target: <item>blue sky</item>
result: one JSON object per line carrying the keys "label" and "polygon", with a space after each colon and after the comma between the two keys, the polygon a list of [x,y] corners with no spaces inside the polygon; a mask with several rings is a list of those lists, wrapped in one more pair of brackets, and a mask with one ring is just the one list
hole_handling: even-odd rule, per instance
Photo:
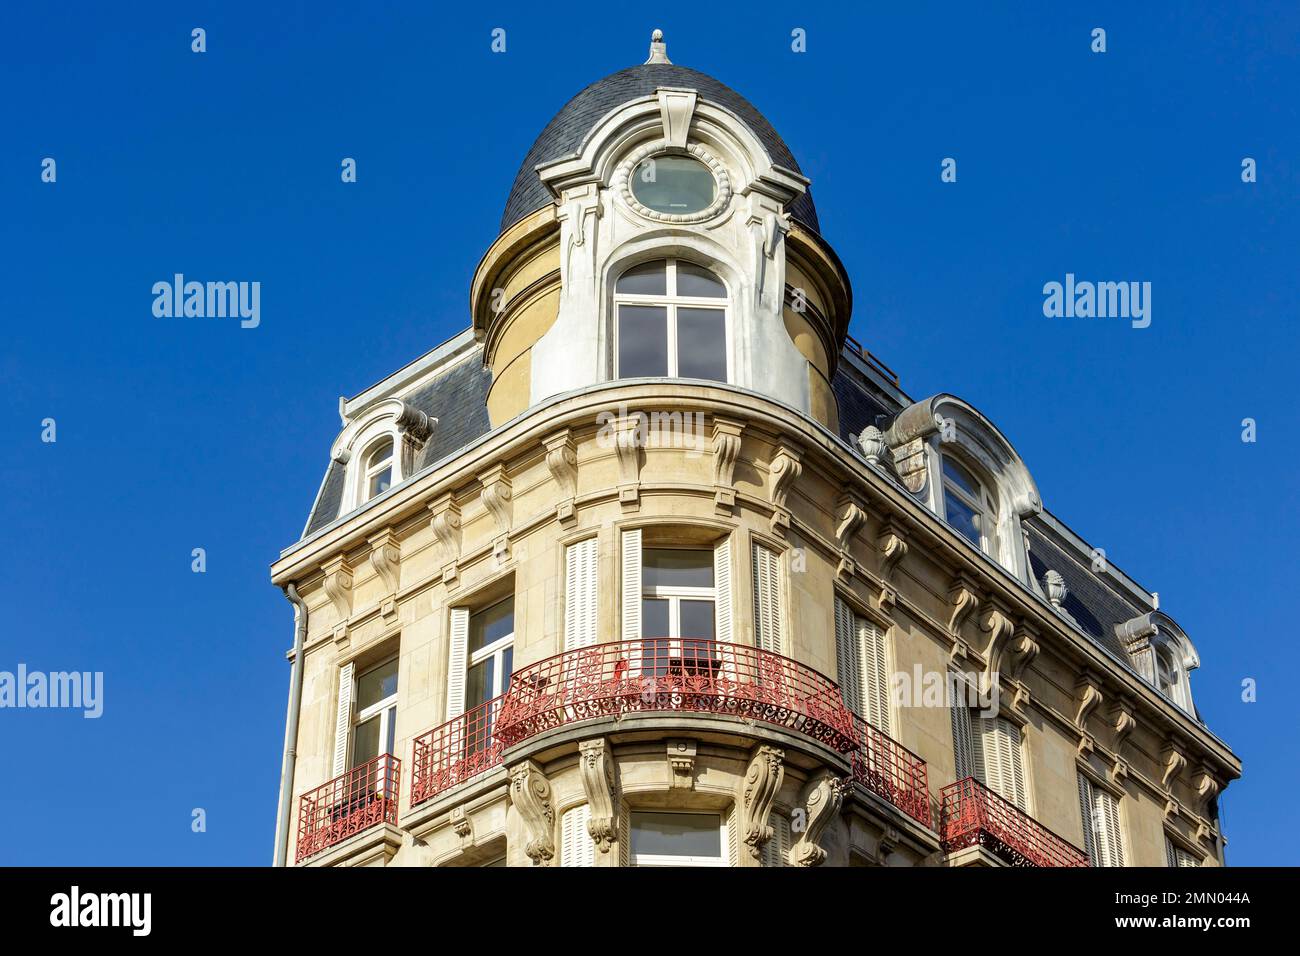
{"label": "blue sky", "polygon": [[[291,608],[268,580],[268,564],[299,535],[338,427],[336,405],[466,326],[471,272],[495,235],[507,192],[530,141],[572,93],[605,74],[645,60],[649,30],[663,28],[673,62],[709,72],[741,91],[772,120],[811,178],[823,228],[855,282],[854,335],[895,369],[914,398],[948,390],[973,402],[1007,433],[1035,474],[1046,506],[1162,599],[1202,653],[1193,692],[1208,722],[1246,762],[1222,803],[1232,864],[1300,863],[1300,838],[1278,813],[1297,788],[1293,670],[1297,521],[1296,301],[1300,288],[1300,136],[1296,6],[1244,4],[1194,15],[1185,4],[1100,4],[1084,15],[1018,5],[897,5],[862,11],[754,3],[737,19],[703,5],[616,6],[557,19],[553,7],[474,5],[470,14],[431,4],[222,4],[16,5],[0,35],[0,305],[2,590],[8,614],[0,640],[0,670],[103,670],[106,713],[97,721],[66,711],[0,711],[7,785],[0,789],[0,864],[258,864],[270,861],[287,687]],[[151,285],[174,275],[262,282],[261,326],[243,330],[232,320],[154,318]],[[1041,286],[1065,277],[1152,282],[1152,326],[1138,331],[1121,320],[1044,318]],[[358,183],[340,183],[342,157],[358,160]],[[942,158],[957,158],[958,182],[940,183]],[[1089,32],[1105,27],[1109,51],[1091,54]],[[1242,157],[1257,159],[1258,183],[1241,183]],[[207,29],[208,53],[189,51],[194,26]],[[57,159],[57,183],[40,182],[42,158]],[[1240,441],[1244,417],[1258,419],[1258,442]],[[492,28],[507,30],[507,53],[490,52]],[[194,547],[207,549],[207,573],[190,572]],[[194,807],[207,810],[207,833],[190,832]],[[1258,680],[1258,702],[1240,701],[1245,677]],[[793,28],[807,30],[807,53],[790,51]],[[57,443],[40,441],[44,418],[57,420]]]}

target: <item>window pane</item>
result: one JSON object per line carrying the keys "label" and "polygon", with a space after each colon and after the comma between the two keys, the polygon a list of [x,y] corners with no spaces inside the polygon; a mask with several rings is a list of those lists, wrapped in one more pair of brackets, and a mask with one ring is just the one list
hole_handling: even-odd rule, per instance
{"label": "window pane", "polygon": [[376,757],[379,753],[380,731],[380,714],[356,725],[353,732],[352,758],[349,769],[357,767]]}
{"label": "window pane", "polygon": [[953,493],[945,490],[944,498],[946,515],[948,523],[956,530],[977,546],[982,546],[980,531],[978,527],[979,515]]}
{"label": "window pane", "polygon": [[726,289],[721,280],[709,270],[695,264],[678,260],[677,266],[676,295],[681,296],[719,298],[726,298]]}
{"label": "window pane", "polygon": [[357,710],[363,710],[397,693],[398,660],[394,659],[360,674],[357,683]]}
{"label": "window pane", "polygon": [[714,814],[666,813],[661,812],[632,812],[631,817],[631,850],[634,855],[722,857],[720,818]]}
{"label": "window pane", "polygon": [[387,490],[391,487],[392,473],[391,465],[379,472],[371,476],[369,483],[368,490],[367,499],[373,498]]}
{"label": "window pane", "polygon": [[470,616],[468,648],[471,654],[513,633],[513,598],[509,598]]}
{"label": "window pane", "polygon": [[713,601],[689,600],[683,600],[679,602],[680,612],[680,634],[684,637],[710,639],[714,637],[715,610]]}
{"label": "window pane", "polygon": [[643,564],[642,573],[643,587],[713,587],[713,555],[711,550],[646,548],[643,552]]}
{"label": "window pane", "polygon": [[690,157],[677,155],[658,155],[643,160],[632,173],[630,184],[633,195],[644,205],[654,211],[672,214],[688,214],[705,210],[714,200],[716,185],[712,172],[705,165]]}
{"label": "window pane", "polygon": [[620,377],[667,376],[667,311],[665,307],[650,306],[619,305],[618,353],[618,373]]}
{"label": "window pane", "polygon": [[946,477],[972,497],[978,499],[980,495],[980,489],[979,484],[973,476],[964,468],[953,461],[945,455],[942,460],[943,473]]}
{"label": "window pane", "polygon": [[666,260],[659,260],[632,267],[622,274],[616,284],[616,292],[628,294],[655,295],[665,295],[667,291],[666,278]]}
{"label": "window pane", "polygon": [[682,377],[727,381],[726,345],[724,311],[719,309],[710,309],[679,307],[677,311],[678,359],[678,374]]}
{"label": "window pane", "polygon": [[469,710],[492,699],[496,696],[493,692],[493,684],[495,662],[496,658],[493,656],[472,667],[467,671],[465,709]]}
{"label": "window pane", "polygon": [[367,467],[371,467],[392,456],[393,443],[390,438],[384,441],[373,450],[367,460]]}
{"label": "window pane", "polygon": [[669,601],[665,599],[642,599],[642,637],[658,637],[670,635],[669,616]]}

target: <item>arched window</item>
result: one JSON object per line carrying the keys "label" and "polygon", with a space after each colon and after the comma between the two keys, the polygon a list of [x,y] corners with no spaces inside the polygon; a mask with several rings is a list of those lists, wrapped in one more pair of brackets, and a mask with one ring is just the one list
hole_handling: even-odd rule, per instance
{"label": "arched window", "polygon": [[1181,675],[1173,654],[1169,647],[1158,647],[1155,654],[1156,666],[1156,686],[1160,692],[1180,706],[1183,706]]}
{"label": "arched window", "polygon": [[615,378],[676,377],[728,381],[727,316],[727,289],[719,277],[699,265],[675,258],[639,264],[622,273],[615,286]]}
{"label": "arched window", "polygon": [[995,500],[984,485],[971,472],[948,455],[943,455],[942,460],[943,497],[944,517],[948,524],[986,553],[992,555],[996,553],[994,541],[996,535],[997,515]]}
{"label": "arched window", "polygon": [[392,485],[393,475],[393,457],[394,443],[391,438],[385,438],[373,446],[365,458],[362,479],[362,502],[367,501],[386,491]]}

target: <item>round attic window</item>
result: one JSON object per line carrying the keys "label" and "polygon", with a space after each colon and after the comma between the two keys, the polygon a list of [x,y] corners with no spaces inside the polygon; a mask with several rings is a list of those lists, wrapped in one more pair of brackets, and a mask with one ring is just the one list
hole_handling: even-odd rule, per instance
{"label": "round attic window", "polygon": [[717,184],[709,167],[690,156],[660,154],[642,159],[632,171],[630,184],[633,195],[646,208],[662,214],[688,215],[703,211],[713,203],[717,190]]}

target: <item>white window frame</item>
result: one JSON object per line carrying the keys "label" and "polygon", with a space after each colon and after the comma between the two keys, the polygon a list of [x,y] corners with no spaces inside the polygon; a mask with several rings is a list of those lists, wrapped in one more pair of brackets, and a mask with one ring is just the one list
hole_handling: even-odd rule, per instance
{"label": "white window frame", "polygon": [[[398,694],[396,688],[392,694],[363,709],[359,709],[354,716],[349,730],[348,751],[348,770],[354,769],[357,765],[354,758],[355,736],[357,727],[378,715],[380,719],[380,751],[366,760],[375,759],[386,754],[392,756],[392,750],[396,750],[396,721]],[[356,674],[353,680],[352,697],[355,701],[361,678],[373,671],[398,661],[398,657],[393,655]],[[393,748],[386,749],[388,740],[393,740]],[[398,673],[400,678],[400,665]]]}
{"label": "white window frame", "polygon": [[[512,602],[510,633],[478,650],[468,654],[465,671],[466,690],[468,690],[468,676],[472,669],[490,658],[495,658],[493,670],[493,686],[487,700],[494,700],[506,691],[508,679],[504,680],[503,651],[513,647],[515,636],[514,624],[515,612],[513,605],[514,598],[511,596],[492,603],[470,613],[470,627],[472,631],[474,617],[508,601]],[[482,702],[472,702],[465,700],[465,710],[480,706]]]}
{"label": "white window frame", "polygon": [[[377,497],[385,492],[370,493],[372,479],[386,469],[390,471],[389,490],[398,483],[398,447],[396,439],[391,436],[385,435],[376,439],[367,446],[362,456],[359,491],[360,495],[360,504]],[[389,455],[374,464],[370,460],[385,441],[389,442]]]}
{"label": "white window frame", "polygon": [[1122,801],[1107,789],[1098,785],[1085,774],[1079,773],[1080,810],[1083,820],[1085,849],[1094,867],[1125,867],[1126,853]]}
{"label": "white window frame", "polygon": [[[723,346],[726,365],[725,383],[733,383],[734,377],[731,344],[733,340],[730,288],[724,278],[711,267],[689,259],[682,261],[707,271],[723,285],[725,296],[720,298],[683,296],[676,295],[678,258],[668,257],[662,260],[656,259],[626,265],[614,280],[612,336],[613,346],[612,360],[614,380],[624,377],[618,366],[620,330],[621,326],[619,305],[663,306],[667,313],[667,378],[679,378],[677,345],[678,335],[677,309],[681,307],[694,308],[707,308],[723,311],[724,339]],[[626,272],[637,267],[660,261],[666,262],[666,295],[656,295],[621,293],[617,291],[618,282]]]}
{"label": "white window frame", "polygon": [[[947,493],[951,493],[979,516],[980,551],[996,559],[988,529],[990,522],[996,525],[997,519],[996,501],[991,494],[988,484],[967,464],[958,457],[941,452],[939,464],[940,487],[939,506],[943,520],[952,527],[948,519]],[[946,461],[950,461],[968,475],[979,489],[979,497],[973,497],[963,488],[949,477],[943,466]],[[958,531],[959,535],[967,541],[966,536]]]}
{"label": "white window frame", "polygon": [[[629,858],[632,866],[656,867],[728,867],[732,864],[728,857],[729,835],[728,831],[729,821],[728,816],[722,812],[710,810],[675,810],[651,808],[629,809]],[[631,849],[631,832],[633,818],[638,813],[675,814],[685,814],[695,816],[717,816],[719,830],[719,855],[715,857],[681,856],[652,854],[639,854]]]}
{"label": "white window frame", "polygon": [[[652,551],[691,551],[701,556],[709,567],[714,567],[714,548],[665,547],[643,546],[641,557],[642,579],[642,601],[649,599],[666,599],[669,603],[669,634],[663,635],[645,634],[644,629],[644,608],[641,609],[642,642],[657,639],[670,639],[668,657],[684,657],[682,638],[717,642],[717,592],[716,569],[714,573],[715,583],[713,587],[653,586],[645,583],[646,554]],[[680,609],[682,600],[708,601],[713,606],[714,634],[709,638],[699,638],[692,635],[682,635]]]}

